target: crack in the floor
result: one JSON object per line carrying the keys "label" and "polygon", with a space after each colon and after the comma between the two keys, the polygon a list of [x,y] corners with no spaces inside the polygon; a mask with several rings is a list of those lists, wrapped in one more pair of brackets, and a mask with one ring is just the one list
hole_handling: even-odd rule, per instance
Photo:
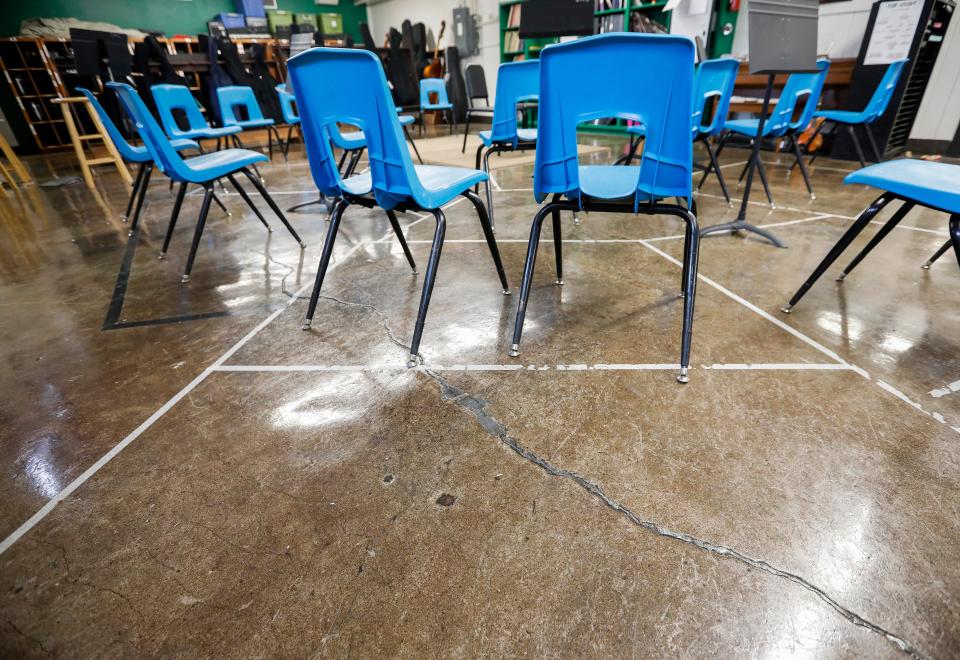
{"label": "crack in the floor", "polygon": [[423,371],[440,385],[442,398],[458,405],[474,417],[486,431],[519,456],[537,466],[550,475],[570,480],[598,499],[607,507],[623,515],[632,523],[657,535],[691,545],[699,549],[724,558],[730,558],[774,576],[785,579],[812,593],[850,623],[882,636],[904,653],[916,658],[924,659],[928,657],[907,640],[864,618],[841,604],[823,589],[796,574],[776,567],[765,561],[753,558],[733,548],[698,538],[686,533],[669,529],[653,521],[644,519],[628,507],[607,495],[600,486],[577,472],[560,467],[541,457],[509,435],[508,428],[487,411],[487,402],[477,398],[451,384],[439,374],[426,367]]}
{"label": "crack in the floor", "polygon": [[382,326],[391,342],[406,351],[409,351],[409,346],[398,339],[390,325],[386,314],[377,307],[367,303],[362,303],[347,301],[328,295],[319,295],[320,298],[348,306],[353,306],[372,311],[379,317]]}
{"label": "crack in the floor", "polygon": [[7,622],[14,631],[25,639],[36,644],[46,655],[52,655],[51,651],[47,649],[41,640],[28,634],[23,631],[12,621],[8,619]]}

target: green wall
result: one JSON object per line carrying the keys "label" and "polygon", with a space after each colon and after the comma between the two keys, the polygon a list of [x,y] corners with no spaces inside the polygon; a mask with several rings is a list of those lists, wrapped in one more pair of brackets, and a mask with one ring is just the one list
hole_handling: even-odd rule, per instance
{"label": "green wall", "polygon": [[[26,18],[39,17],[60,18],[71,17],[83,20],[110,22],[124,28],[159,30],[170,36],[177,34],[195,35],[200,32],[206,32],[206,22],[219,13],[236,11],[232,0],[0,0],[0,36],[17,36],[21,21]],[[309,13],[338,12],[342,14],[346,30],[359,42],[359,22],[367,20],[366,6],[355,6],[354,0],[339,0],[339,6],[315,5],[312,0],[277,0],[278,9],[294,12]]]}

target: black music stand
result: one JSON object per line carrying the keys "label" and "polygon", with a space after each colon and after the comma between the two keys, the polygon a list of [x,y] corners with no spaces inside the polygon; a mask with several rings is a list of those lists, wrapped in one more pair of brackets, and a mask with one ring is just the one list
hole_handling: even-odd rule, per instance
{"label": "black music stand", "polygon": [[711,226],[700,230],[701,237],[714,233],[725,232],[733,233],[743,230],[760,235],[778,247],[785,248],[785,244],[771,233],[747,222],[746,215],[756,165],[760,157],[762,138],[776,74],[816,72],[816,54],[818,11],[818,0],[751,0],[748,6],[749,18],[748,43],[750,74],[767,74],[767,81],[756,137],[753,143],[741,205],[735,221]]}

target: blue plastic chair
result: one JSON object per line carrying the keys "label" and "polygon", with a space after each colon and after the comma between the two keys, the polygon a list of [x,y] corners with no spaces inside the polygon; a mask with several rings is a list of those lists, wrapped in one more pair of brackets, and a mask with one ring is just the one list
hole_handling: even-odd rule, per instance
{"label": "blue plastic chair", "polygon": [[862,212],[782,310],[788,314],[809,289],[884,207],[892,201],[899,200],[904,202],[838,277],[837,281],[843,281],[860,262],[906,215],[916,205],[950,214],[948,226],[951,239],[923,266],[927,268],[952,245],[960,266],[960,165],[909,159],[901,159],[872,165],[847,175],[843,183],[867,185],[885,191]]}
{"label": "blue plastic chair", "polygon": [[[425,111],[442,111],[448,123],[451,135],[454,131],[456,126],[453,111],[453,106],[449,101],[444,80],[437,78],[425,78],[420,81],[420,107],[419,111],[420,127],[420,135],[423,133]],[[436,101],[431,101],[430,96],[436,94]]]}
{"label": "blue plastic chair", "polygon": [[184,274],[181,281],[188,282],[213,195],[213,182],[224,177],[228,179],[265,227],[270,228],[265,219],[233,175],[243,172],[251,182],[301,247],[306,247],[258,178],[249,169],[254,163],[266,161],[267,157],[263,153],[242,149],[226,149],[183,159],[173,147],[135,90],[126,83],[106,83],[117,92],[123,105],[133,121],[142,139],[158,168],[180,185],[160,256],[161,260],[167,251],[183,200],[188,182],[204,186],[205,193]]}
{"label": "blue plastic chair", "polygon": [[[436,228],[409,354],[408,366],[415,366],[444,238],[446,221],[442,206],[461,195],[470,200],[477,212],[505,294],[509,289],[498,250],[483,203],[471,190],[472,185],[487,178],[481,171],[453,167],[414,165],[404,141],[398,116],[378,57],[369,51],[331,48],[313,48],[288,60],[288,69],[298,100],[311,170],[315,183],[323,194],[339,198],[332,214],[315,283],[303,327],[309,329],[332,252],[341,218],[349,205],[384,208],[412,268],[415,266],[394,211],[418,210],[430,212],[436,218]],[[356,126],[364,132],[369,158],[369,171],[344,179],[336,165],[333,151],[327,138],[329,127],[339,122]],[[342,84],[344,80],[352,81],[349,86]]]}
{"label": "blue plastic chair", "polygon": [[[679,382],[687,382],[695,293],[699,237],[696,217],[685,205],[664,203],[664,198],[692,198],[692,157],[691,122],[695,45],[690,38],[666,35],[614,33],[594,36],[544,48],[540,57],[538,139],[534,171],[534,196],[537,202],[552,198],[538,210],[533,219],[510,356],[519,356],[519,347],[543,220],[552,215],[558,284],[563,283],[560,210],[676,215],[686,223],[682,283],[684,301]],[[578,123],[613,117],[637,121],[648,128],[639,166],[579,165],[576,134]],[[643,66],[610,66],[611,62],[641,62]]]}
{"label": "blue plastic chair", "polygon": [[[282,145],[281,139],[276,130],[274,119],[264,117],[254,92],[251,87],[241,86],[227,86],[217,88],[217,95],[222,125],[226,127],[233,126],[239,126],[241,130],[266,128],[268,135],[268,155],[272,160],[273,138],[276,137],[278,145]],[[242,120],[237,114],[237,108],[243,108],[247,118]],[[233,139],[239,139],[235,135]]]}
{"label": "blue plastic chair", "polygon": [[[797,139],[810,123],[816,111],[830,64],[829,60],[822,58],[817,60],[818,71],[810,73],[795,73],[790,75],[770,116],[766,119],[762,136],[758,136],[759,118],[729,120],[724,125],[725,133],[717,152],[718,158],[727,140],[734,133],[750,138],[751,144],[756,140],[787,138],[791,146],[795,159],[795,163],[799,164],[803,178],[811,198],[815,198],[801,154]],[[774,206],[762,160],[758,155],[756,166],[770,206]],[[803,109],[797,120],[792,119],[800,102],[804,103]],[[752,156],[741,172],[741,181],[751,165]]]}
{"label": "blue plastic chair", "polygon": [[[694,85],[694,98],[695,106],[692,133],[694,142],[701,142],[705,147],[710,161],[704,169],[704,173],[698,185],[699,189],[711,171],[715,171],[724,196],[729,206],[731,201],[711,140],[722,132],[728,116],[739,66],[739,62],[731,57],[702,61],[697,70]],[[709,105],[712,101],[713,113],[708,122],[704,121]]]}
{"label": "blue plastic chair", "polygon": [[[867,105],[862,111],[825,110],[815,113],[814,117],[826,120],[819,125],[814,136],[829,122],[835,125],[831,133],[835,133],[840,125],[845,125],[853,141],[861,166],[865,167],[866,163],[861,145],[855,130],[855,126],[862,126],[867,137],[877,162],[881,162],[883,157],[869,126],[886,112],[902,73],[909,59],[900,59],[890,64]],[[818,150],[810,160],[811,165],[820,152]]]}
{"label": "blue plastic chair", "polygon": [[[186,86],[169,84],[152,85],[151,90],[162,126],[167,136],[171,139],[185,138],[197,140],[216,139],[219,147],[221,140],[234,136],[241,132],[243,128],[236,126],[212,127],[204,117],[195,98]],[[189,127],[185,131],[177,124],[175,112],[183,112]]]}
{"label": "blue plastic chair", "polygon": [[[706,167],[694,162],[694,168],[705,170],[697,189],[701,187],[711,171],[716,172],[718,180],[727,203],[731,204],[728,190],[710,140],[722,132],[729,113],[729,108],[740,63],[731,57],[702,61],[697,69],[694,79],[694,110],[692,116],[692,138],[694,142],[702,142],[708,154],[709,161]],[[627,132],[632,135],[628,154],[617,160],[616,164],[624,163],[630,165],[646,132],[644,125],[634,125],[627,128]],[[712,106],[712,113],[706,123],[703,121]]]}
{"label": "blue plastic chair", "polygon": [[[110,138],[120,155],[127,161],[139,165],[138,171],[125,213],[122,217],[124,221],[131,218],[131,211],[136,198],[136,208],[133,214],[129,231],[131,235],[137,227],[142,207],[154,164],[153,160],[146,146],[136,146],[129,144],[93,93],[87,89],[78,86],[76,90],[85,96],[98,115]],[[178,151],[199,147],[195,141],[186,139],[171,140],[171,146]]]}
{"label": "blue plastic chair", "polygon": [[284,123],[288,126],[287,137],[283,144],[283,149],[284,157],[287,157],[294,131],[300,132],[300,119],[297,113],[295,103],[295,96],[287,90],[286,84],[278,84],[275,88],[277,92]]}
{"label": "blue plastic chair", "polygon": [[476,169],[481,168],[488,176],[485,186],[487,204],[491,225],[495,227],[495,218],[492,192],[489,176],[489,156],[495,153],[536,149],[537,137],[537,129],[517,128],[517,103],[534,101],[538,98],[540,81],[539,63],[536,59],[520,62],[500,64],[498,72],[491,129],[478,132],[481,142],[476,153]]}

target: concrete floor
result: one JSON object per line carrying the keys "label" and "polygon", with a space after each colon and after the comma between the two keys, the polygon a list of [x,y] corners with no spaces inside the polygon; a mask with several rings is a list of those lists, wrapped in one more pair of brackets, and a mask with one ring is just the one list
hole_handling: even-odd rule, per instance
{"label": "concrete floor", "polygon": [[[50,189],[33,186],[0,203],[0,350],[4,371],[0,390],[0,656],[425,656],[958,657],[960,648],[960,390],[960,273],[950,252],[927,272],[918,267],[947,238],[945,215],[917,210],[841,286],[825,276],[789,317],[778,310],[876,191],[840,185],[851,164],[821,159],[814,169],[815,201],[772,153],[765,156],[779,208],[771,212],[757,189],[749,218],[774,230],[790,247],[781,251],[749,236],[713,236],[702,242],[690,384],[674,382],[679,353],[681,228],[675,219],[591,214],[578,226],[564,216],[565,287],[554,286],[552,245],[543,243],[519,359],[507,357],[517,296],[503,297],[474,212],[463,202],[449,207],[447,238],[421,350],[426,368],[404,368],[422,277],[411,274],[383,213],[349,209],[311,332],[299,329],[327,224],[321,212],[289,215],[309,246],[302,252],[273,216],[270,236],[234,194],[224,197],[233,217],[212,211],[190,284],[179,284],[200,196],[190,195],[167,260],[155,259],[174,197],[160,179],[149,190],[143,232],[130,244],[120,218],[127,195],[115,174],[100,174],[96,195],[81,185]],[[531,166],[525,163],[496,169],[497,235],[512,289],[519,286],[532,213]],[[262,169],[283,208],[316,196],[302,152]],[[713,177],[698,198],[701,226],[732,218]],[[422,272],[428,257],[432,218],[401,216]],[[38,180],[71,173],[69,158],[30,159]],[[727,150],[725,173],[734,182],[745,153]]]}

